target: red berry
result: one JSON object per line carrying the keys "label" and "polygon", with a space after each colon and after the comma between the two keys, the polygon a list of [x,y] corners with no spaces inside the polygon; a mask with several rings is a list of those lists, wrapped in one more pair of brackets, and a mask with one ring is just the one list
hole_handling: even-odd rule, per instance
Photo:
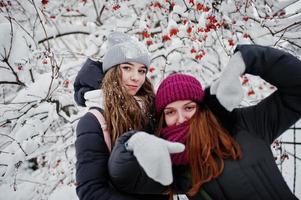
{"label": "red berry", "polygon": [[148,46],[152,45],[153,44],[152,40],[147,40],[146,43]]}
{"label": "red berry", "polygon": [[190,4],[194,5],[194,3],[195,5],[194,0],[189,0],[189,4]]}
{"label": "red berry", "polygon": [[44,6],[45,5],[50,1],[46,0],[41,0],[41,2]]}
{"label": "red berry", "polygon": [[243,37],[245,38],[249,38],[249,34],[248,33],[244,33]]}
{"label": "red berry", "polygon": [[229,39],[228,42],[228,43],[230,46],[234,46],[234,40],[233,39]]}
{"label": "red berry", "polygon": [[172,28],[170,31],[170,36],[176,35],[179,31],[177,28]]}
{"label": "red berry", "polygon": [[163,42],[165,42],[171,40],[171,38],[167,35],[163,35],[162,38]]}
{"label": "red berry", "polygon": [[154,67],[150,67],[149,69],[149,73],[150,71],[151,73],[155,71],[155,68]]}
{"label": "red berry", "polygon": [[187,32],[187,33],[191,33],[192,31],[192,27],[188,27]]}
{"label": "red berry", "polygon": [[149,38],[150,36],[150,34],[146,31],[144,31],[141,33],[144,38]]}
{"label": "red berry", "polygon": [[243,20],[247,22],[249,19],[249,17],[248,16],[244,16],[243,19]]}
{"label": "red berry", "polygon": [[118,5],[115,5],[111,8],[114,8],[112,9],[116,11],[117,10],[120,8],[120,5],[116,4]]}
{"label": "red berry", "polygon": [[248,96],[251,96],[255,94],[254,90],[252,89],[248,91]]}
{"label": "red berry", "polygon": [[198,3],[196,7],[197,7],[197,10],[203,10],[204,9],[204,5],[200,3]]}
{"label": "red berry", "polygon": [[69,85],[70,82],[68,79],[64,80],[63,85],[63,86],[67,88]]}

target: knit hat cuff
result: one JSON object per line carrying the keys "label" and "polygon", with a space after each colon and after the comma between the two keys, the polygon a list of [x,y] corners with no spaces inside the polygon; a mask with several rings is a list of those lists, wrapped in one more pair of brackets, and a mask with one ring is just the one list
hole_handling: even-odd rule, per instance
{"label": "knit hat cuff", "polygon": [[170,103],[180,100],[191,100],[196,102],[200,102],[203,100],[204,96],[204,92],[199,82],[198,84],[197,84],[193,82],[189,82],[182,80],[184,81],[175,81],[174,83],[170,83],[170,82],[164,85],[158,91],[156,97],[156,109],[157,113],[161,113],[166,106]]}
{"label": "knit hat cuff", "polygon": [[104,72],[105,72],[115,65],[127,62],[135,62],[140,63],[148,67],[150,66],[150,59],[147,50],[145,46],[139,42],[132,39],[129,39],[129,41],[124,41],[118,44],[111,46],[105,55],[103,59],[103,68]]}

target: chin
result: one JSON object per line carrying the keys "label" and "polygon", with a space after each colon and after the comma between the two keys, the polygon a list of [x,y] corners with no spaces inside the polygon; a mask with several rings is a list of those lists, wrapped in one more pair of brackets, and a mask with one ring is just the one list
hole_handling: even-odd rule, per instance
{"label": "chin", "polygon": [[129,91],[128,94],[132,96],[134,96],[138,93],[135,91]]}

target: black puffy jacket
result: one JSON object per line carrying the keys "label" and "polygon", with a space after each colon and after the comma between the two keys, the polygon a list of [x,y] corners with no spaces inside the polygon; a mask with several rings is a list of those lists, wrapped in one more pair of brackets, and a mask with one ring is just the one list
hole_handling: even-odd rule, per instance
{"label": "black puffy jacket", "polygon": [[[108,165],[110,177],[114,185],[116,185],[118,189],[122,191],[126,191],[130,193],[139,194],[162,194],[168,189],[156,181],[149,178],[148,177],[142,168],[138,163],[132,152],[126,150],[125,145],[126,141],[134,134],[137,132],[135,131],[131,131],[122,135],[117,141],[112,151],[109,161]],[[130,182],[128,179],[124,179],[124,173],[128,177],[130,177]]]}
{"label": "black puffy jacket", "polygon": [[[229,159],[225,160],[224,169],[220,176],[204,184],[203,188],[213,199],[224,200],[239,200],[243,199],[248,200],[290,200],[297,199],[292,193],[287,185],[276,164],[270,146],[274,140],[301,118],[301,61],[290,54],[284,52],[273,48],[254,45],[239,45],[236,50],[241,52],[243,58],[246,65],[245,73],[259,76],[266,81],[277,87],[276,91],[256,105],[248,107],[234,109],[231,113],[222,108],[214,96],[210,95],[207,88],[204,102],[213,112],[242,148],[243,155],[241,160],[235,160]],[[183,174],[187,174],[187,167],[180,166],[174,168],[174,185],[177,190],[183,192],[187,191],[190,187],[190,181]],[[143,170],[136,165],[133,159],[129,159],[120,154],[112,156],[116,160],[110,160],[110,165],[114,165],[114,162],[125,162],[128,167],[132,164],[132,171],[142,175],[146,176]],[[122,184],[119,186],[124,190],[138,192],[145,187],[141,184],[133,188],[131,183],[127,185]],[[131,178],[125,174],[120,174],[124,177],[119,176],[119,183],[131,182]],[[192,199],[202,199],[201,198],[190,198]],[[146,177],[141,177],[143,181]]]}
{"label": "black puffy jacket", "polygon": [[[110,153],[106,145],[101,127],[94,115],[88,112],[80,119],[77,125],[75,146],[77,162],[76,163],[76,178],[77,184],[76,191],[80,200],[165,200],[167,196],[161,195],[130,195],[126,192],[121,192],[114,187],[111,183],[108,172],[108,162],[110,155]],[[88,59],[78,74],[75,81],[74,86],[76,91],[74,96],[76,101],[79,105],[85,106],[83,96],[85,92],[97,89],[99,88],[103,75],[100,62],[96,62]],[[122,169],[126,172],[126,168]]]}

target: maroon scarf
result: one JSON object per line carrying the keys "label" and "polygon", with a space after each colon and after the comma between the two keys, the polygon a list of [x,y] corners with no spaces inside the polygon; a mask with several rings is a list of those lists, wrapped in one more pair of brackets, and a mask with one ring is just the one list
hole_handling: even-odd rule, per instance
{"label": "maroon scarf", "polygon": [[[162,129],[160,133],[160,136],[165,139],[169,141],[182,143],[182,144],[186,145],[188,131],[189,129],[189,124],[188,122],[184,122],[178,125],[173,125]],[[175,165],[179,165],[188,164],[189,162],[188,158],[187,147],[185,147],[185,149],[183,152],[179,153],[171,154],[171,159],[173,164]]]}

